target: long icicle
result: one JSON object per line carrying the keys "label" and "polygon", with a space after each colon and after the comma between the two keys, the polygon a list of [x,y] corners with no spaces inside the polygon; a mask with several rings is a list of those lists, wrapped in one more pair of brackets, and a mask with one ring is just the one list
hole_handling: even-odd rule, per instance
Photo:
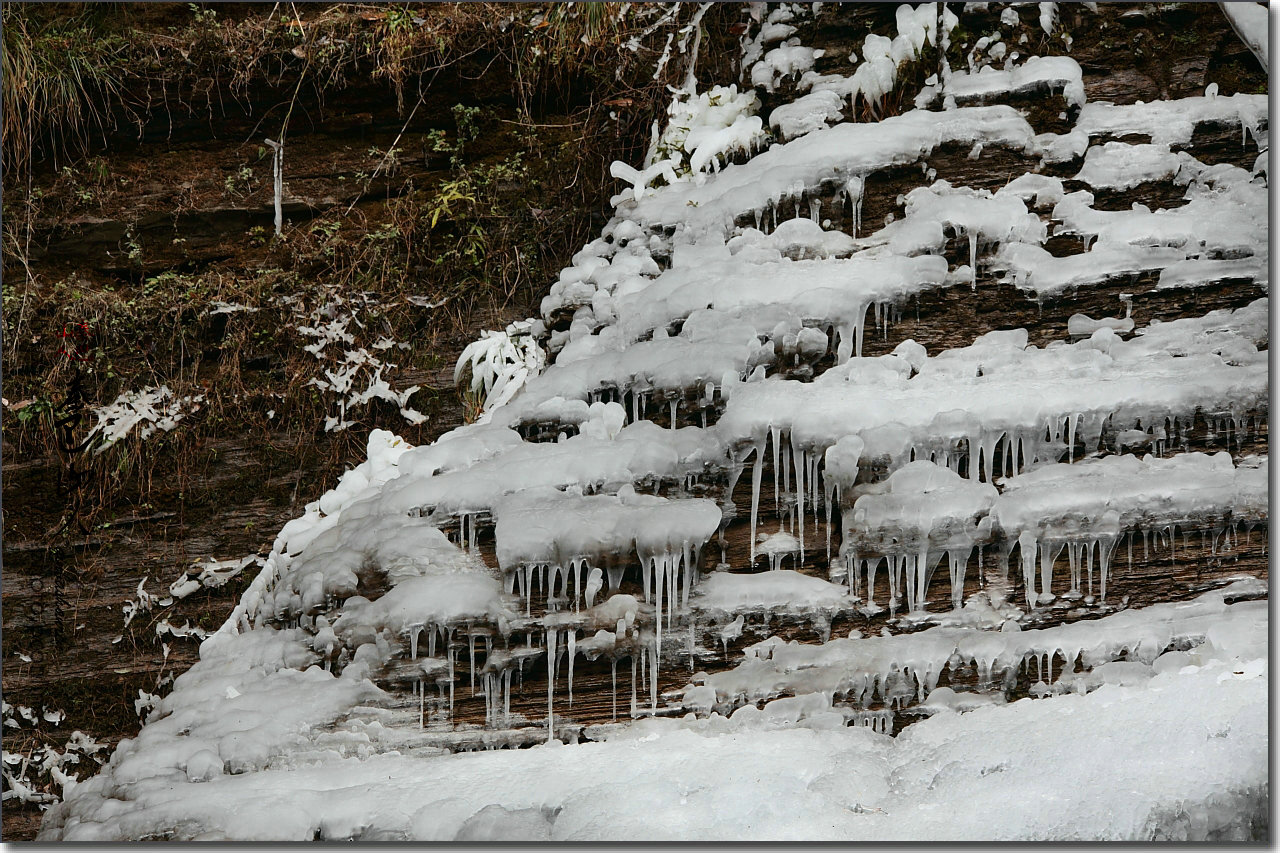
{"label": "long icicle", "polygon": [[553,708],[553,697],[555,678],[556,650],[558,643],[557,629],[548,627],[547,632],[547,647],[546,645],[548,678],[547,695],[547,742],[550,743],[555,737]]}

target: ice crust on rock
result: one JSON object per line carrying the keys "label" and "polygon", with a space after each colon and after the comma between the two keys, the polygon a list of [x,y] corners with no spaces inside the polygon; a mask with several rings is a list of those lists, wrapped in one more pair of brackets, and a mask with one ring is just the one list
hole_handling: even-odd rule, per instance
{"label": "ice crust on rock", "polygon": [[1056,656],[1066,661],[1066,671],[1060,671],[1061,692],[1075,689],[1073,675],[1079,665],[1086,669],[1121,658],[1126,653],[1150,665],[1175,642],[1212,640],[1223,623],[1231,626],[1219,635],[1238,643],[1243,635],[1256,638],[1239,648],[1247,658],[1266,625],[1266,601],[1226,604],[1232,596],[1264,593],[1265,585],[1252,578],[1204,595],[1190,603],[1160,604],[1137,610],[1125,610],[1094,620],[1069,623],[1050,628],[1009,631],[993,631],[938,626],[910,634],[830,640],[820,645],[773,639],[748,647],[736,668],[700,677],[703,684],[716,689],[716,707],[725,711],[784,695],[819,694],[841,698],[857,708],[877,703],[900,705],[933,692],[945,670],[976,667],[979,690],[989,690],[1026,667],[1036,669],[1043,678],[1053,679],[1044,658]]}
{"label": "ice crust on rock", "polygon": [[[877,440],[890,460],[902,465],[910,454],[956,460],[957,443],[967,443],[967,452],[982,461],[970,466],[970,477],[989,480],[994,472],[1008,473],[1051,456],[1054,462],[1073,441],[1082,440],[1086,454],[1099,446],[1104,421],[1114,428],[1203,411],[1248,411],[1266,398],[1266,357],[1247,336],[1225,329],[1218,342],[1235,350],[1235,364],[1196,342],[1202,340],[1195,320],[1160,324],[1162,339],[1119,340],[1110,330],[1100,330],[1084,341],[1041,348],[1026,345],[1025,332],[989,332],[967,347],[945,351],[912,364],[905,353],[849,361],[845,369],[829,370],[812,383],[775,379],[735,386],[717,428],[730,441],[763,443],[771,432],[780,433],[805,454],[822,454],[847,433]],[[1266,303],[1222,316],[1243,321]],[[1007,436],[1004,460],[993,453],[1002,436]],[[1015,441],[1022,447],[1016,457],[1012,448]],[[1047,430],[1052,441],[1039,437]]]}
{"label": "ice crust on rock", "polygon": [[618,587],[622,573],[620,563],[633,553],[643,565],[645,599],[661,595],[664,579],[668,597],[687,605],[689,592],[697,577],[700,551],[721,527],[722,511],[715,502],[703,499],[673,500],[638,493],[628,484],[615,495],[585,496],[555,492],[529,490],[502,500],[494,509],[497,556],[501,568],[511,576],[518,570],[540,565],[553,569],[550,582],[554,588],[556,574],[564,571],[566,594],[569,574],[573,579],[575,605],[589,568],[608,565],[609,590]]}
{"label": "ice crust on rock", "polygon": [[1096,102],[1085,104],[1074,128],[1090,137],[1104,136],[1121,137],[1130,134],[1148,135],[1152,144],[1186,144],[1190,142],[1196,126],[1200,124],[1236,125],[1249,132],[1257,139],[1268,119],[1267,95],[1238,93],[1231,96],[1206,95],[1173,100],[1162,100],[1124,105]]}
{"label": "ice crust on rock", "polygon": [[1094,594],[1094,555],[1096,550],[1099,572],[1097,593],[1105,600],[1109,565],[1124,532],[1142,530],[1144,539],[1149,531],[1211,532],[1215,551],[1223,533],[1242,524],[1262,524],[1267,512],[1269,467],[1266,458],[1246,457],[1237,468],[1228,452],[1214,454],[1188,453],[1165,458],[1120,455],[1049,466],[1004,480],[990,515],[1004,539],[1006,555],[1018,543],[1029,604],[1034,604],[1037,557],[1041,595],[1050,595],[1054,561],[1065,547],[1071,574],[1069,592]]}
{"label": "ice crust on rock", "polygon": [[[1153,641],[1182,632],[1198,636],[1188,652],[1151,653],[1147,673],[1081,687],[1066,677],[1062,696],[935,714],[892,738],[866,726],[845,726],[848,709],[832,708],[830,695],[805,695],[698,719],[650,719],[577,746],[443,755],[385,751],[382,729],[297,729],[297,738],[276,740],[275,755],[262,770],[202,778],[212,749],[200,724],[223,706],[194,691],[173,694],[170,714],[121,746],[106,769],[48,812],[39,840],[127,840],[162,834],[175,840],[501,839],[616,840],[634,837],[684,839],[1063,839],[1206,838],[1248,839],[1265,820],[1267,766],[1260,744],[1267,736],[1265,606],[1207,601],[1150,634]],[[1160,738],[1114,738],[1108,762],[1081,752],[1098,731],[1160,732]],[[314,700],[357,687],[316,669]],[[333,706],[291,704],[284,709],[319,722]],[[252,694],[238,700],[258,718],[263,695]],[[1243,610],[1226,631],[1212,614]],[[743,766],[770,766],[767,775],[741,774]],[[263,641],[252,632],[236,639],[242,647]],[[1101,645],[1124,641],[1116,624]],[[836,640],[819,649],[869,642]],[[606,813],[598,807],[602,796],[614,804]],[[1074,781],[1068,789],[1057,783],[1065,773]],[[1043,809],[1043,797],[1054,797],[1055,809]],[[1056,645],[1060,638],[1017,647]],[[948,803],[966,803],[973,808],[939,808]]]}
{"label": "ice crust on rock", "polygon": [[[880,484],[864,487],[855,502],[841,515],[845,520],[842,545],[858,593],[857,570],[860,560],[869,556],[889,558],[890,598],[898,598],[897,580],[900,573],[905,576],[905,600],[910,610],[922,609],[928,580],[938,556],[946,553],[952,575],[953,605],[960,607],[965,568],[975,547],[990,539],[990,522],[985,519],[997,497],[996,487],[964,478],[950,469],[922,459],[901,467]],[[874,593],[868,580],[867,600],[874,603]]]}
{"label": "ice crust on rock", "polygon": [[788,143],[771,147],[744,164],[730,166],[705,184],[679,184],[668,191],[619,208],[619,213],[648,227],[684,225],[698,233],[710,230],[728,231],[739,213],[764,210],[785,200],[795,200],[809,188],[815,188],[824,181],[842,181],[890,166],[913,163],[945,143],[974,144],[1022,149],[1032,146],[1034,135],[1027,121],[1010,106],[964,107],[946,112],[916,110],[875,123],[842,124],[813,132]]}
{"label": "ice crust on rock", "polygon": [[1131,189],[1143,183],[1180,177],[1180,171],[1187,167],[1193,174],[1204,167],[1190,155],[1184,152],[1173,152],[1166,146],[1147,144],[1133,145],[1112,140],[1100,146],[1093,146],[1086,152],[1083,166],[1075,178],[1097,188],[1116,190]]}
{"label": "ice crust on rock", "polygon": [[852,601],[846,587],[788,569],[781,569],[765,573],[745,574],[718,572],[706,576],[692,602],[697,609],[712,613],[735,614],[746,612],[794,613],[798,615],[824,614],[828,617],[852,608]]}
{"label": "ice crust on rock", "polygon": [[824,89],[809,93],[789,103],[781,105],[772,111],[769,118],[771,127],[777,129],[784,139],[792,139],[823,128],[842,119],[844,99],[837,93],[828,89]]}
{"label": "ice crust on rock", "polygon": [[1061,93],[1069,105],[1078,107],[1085,104],[1085,96],[1080,66],[1073,58],[1062,56],[1049,57],[1030,57],[1025,63],[1003,70],[997,70],[988,66],[976,73],[955,72],[951,75],[944,91],[959,103],[970,101],[984,102],[995,97],[1025,94],[1042,90]]}
{"label": "ice crust on rock", "polygon": [[1086,252],[1057,258],[1037,244],[1007,243],[1000,246],[991,261],[993,269],[1005,272],[1008,283],[1041,297],[1055,296],[1074,288],[1084,287],[1139,273],[1166,269],[1186,259],[1186,252],[1179,248],[1120,245],[1109,243],[1097,243]]}

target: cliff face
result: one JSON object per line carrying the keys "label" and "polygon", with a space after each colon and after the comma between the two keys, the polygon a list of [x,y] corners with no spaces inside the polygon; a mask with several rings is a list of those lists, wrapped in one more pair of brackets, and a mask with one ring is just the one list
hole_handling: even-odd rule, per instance
{"label": "cliff face", "polygon": [[[774,635],[804,643],[884,632],[909,636],[947,613],[958,570],[960,601],[980,592],[989,609],[1030,629],[1122,615],[1152,604],[1188,600],[1240,574],[1264,575],[1265,539],[1182,524],[1127,528],[1115,542],[1105,600],[1081,601],[1083,550],[1047,555],[1028,545],[948,552],[952,578],[851,545],[855,500],[877,496],[901,462],[866,451],[840,494],[822,426],[807,425],[821,440],[810,446],[798,435],[792,397],[748,406],[755,367],[801,389],[848,371],[856,325],[857,356],[912,364],[909,339],[935,357],[990,333],[1026,329],[1026,344],[1047,349],[1092,335],[1100,317],[1140,350],[1131,333],[1211,311],[1245,309],[1266,294],[1265,272],[1244,266],[1184,287],[1164,287],[1171,258],[1138,261],[1117,250],[1073,262],[1100,238],[1087,217],[1188,205],[1187,180],[1122,159],[1133,175],[1086,181],[1084,149],[1045,157],[1047,142],[1004,145],[987,131],[943,134],[918,155],[887,158],[848,182],[863,147],[835,146],[839,167],[773,193],[780,172],[761,168],[734,190],[762,204],[725,205],[729,226],[758,229],[734,254],[775,252],[819,277],[825,261],[858,264],[841,242],[836,250],[801,229],[817,227],[875,242],[880,231],[956,202],[949,188],[996,193],[1022,174],[1060,181],[1060,195],[1092,194],[1082,209],[1065,208],[1037,183],[1020,200],[1020,227],[1045,227],[1035,262],[1019,265],[1001,252],[1008,235],[960,217],[939,230],[920,267],[944,262],[943,279],[914,289],[869,296],[860,318],[754,291],[754,269],[707,291],[707,308],[738,312],[694,328],[702,305],[580,290],[621,248],[642,244],[608,224],[609,161],[639,164],[666,96],[649,75],[690,14],[651,31],[639,52],[595,71],[581,58],[522,77],[531,66],[506,53],[549,28],[539,9],[518,10],[491,40],[463,48],[466,23],[308,8],[303,21],[258,22],[269,63],[226,77],[178,76],[173,120],[150,113],[137,135],[123,122],[101,150],[64,168],[33,167],[24,231],[6,233],[4,688],[9,703],[66,710],[65,722],[6,729],[6,751],[22,751],[76,727],[110,743],[135,732],[138,690],[159,694],[196,659],[195,643],[155,627],[190,620],[216,630],[237,600],[245,627],[304,633],[309,655],[334,670],[364,671],[383,693],[359,697],[413,730],[415,748],[506,746],[547,740],[543,719],[565,740],[608,738],[593,727],[645,709],[729,713],[745,696],[734,690],[735,665],[750,645]],[[343,624],[341,599],[356,587],[304,602],[300,572],[279,559],[280,585],[244,596],[259,564],[246,564],[231,580],[168,604],[149,602],[194,561],[269,554],[277,531],[377,444],[375,427],[424,445],[476,415],[480,402],[452,391],[452,361],[478,330],[542,314],[543,341],[564,367],[492,417],[536,446],[612,436],[609,422],[562,403],[622,404],[625,421],[726,431],[748,423],[720,467],[635,476],[639,491],[727,510],[691,553],[659,548],[676,577],[701,569],[704,597],[663,648],[661,596],[627,648],[590,649],[574,622],[570,709],[556,684],[557,668],[525,667],[549,646],[564,654],[568,625],[539,622],[557,579],[649,601],[653,578],[612,551],[596,561],[551,567],[560,558],[520,552],[509,531],[555,525],[552,504],[446,509],[451,489],[429,500],[385,498],[425,516],[528,600],[528,623],[510,647],[476,614],[431,625]],[[1061,4],[1045,27],[1039,6],[959,5],[946,57],[952,75],[972,74],[960,108],[1003,105],[990,119],[1066,139],[1082,123],[1081,101],[1130,104],[1191,98],[1215,83],[1223,104],[1237,93],[1265,92],[1266,75],[1214,5],[1102,6],[1097,11]],[[771,22],[790,32],[766,38],[774,8],[717,7],[702,20],[701,91],[739,78],[737,34],[761,48],[753,59],[777,57],[758,87],[760,115],[780,143],[791,136],[823,157],[826,124],[897,127],[940,70],[939,49],[926,40],[885,90],[849,94],[857,67],[844,58],[903,27],[895,6],[832,4]],[[1003,474],[1054,455],[1226,451],[1241,462],[1266,450],[1266,399],[1246,410],[1145,411],[1138,429],[1069,426],[955,436],[913,448],[969,481],[991,479],[993,453]],[[702,263],[672,232],[697,233],[734,180],[731,168],[690,190],[672,186],[648,199],[620,199],[619,214],[643,237],[653,269],[643,275],[678,276],[691,260]],[[1249,129],[1242,112],[1193,122],[1189,134],[1168,145],[1159,122],[1086,132],[1085,145],[1165,143],[1165,155],[1254,171],[1266,114]],[[173,431],[78,448],[92,425],[90,410],[147,385],[187,400]],[[157,33],[178,20],[196,64],[230,48],[262,11],[253,7],[218,7],[214,18],[138,11],[135,31]],[[769,561],[859,601],[796,607],[794,601],[759,602],[731,584]],[[923,715],[897,674],[866,697],[844,697],[850,721],[895,734]],[[442,27],[463,57],[387,78],[386,44],[417,28]],[[691,344],[659,369],[606,376],[607,347],[592,348],[611,325],[634,334],[636,347]],[[1013,53],[1071,57],[1080,77],[983,89]],[[1004,700],[1036,694],[1064,670],[1066,651],[1036,647],[1002,679]],[[354,567],[359,595],[376,603],[395,585],[356,527],[327,554],[362,554]],[[699,344],[731,338],[757,361],[728,360],[740,386],[701,370]],[[275,238],[271,149],[288,114],[281,237]],[[937,685],[962,693],[991,691],[981,665],[950,667]],[[322,40],[384,45],[347,65],[321,57]],[[388,382],[387,394],[345,408],[333,374],[354,376],[353,392]],[[612,489],[591,510],[607,520],[649,497]],[[5,837],[34,833],[35,807],[5,810]],[[601,373],[590,389],[561,379],[580,361]],[[84,322],[88,338],[66,356],[57,336]],[[1040,370],[1034,363],[974,362],[979,377],[996,369]],[[344,731],[369,722],[350,709],[324,723]],[[778,665],[779,694],[802,693],[796,674]],[[575,254],[602,227],[610,229],[607,250]],[[848,279],[889,288],[889,266]],[[561,465],[575,473],[597,458],[567,451]],[[1247,252],[1206,251],[1205,261],[1247,261]],[[674,52],[665,77],[676,83],[688,65]],[[131,599],[142,612],[126,628],[119,607]],[[412,667],[449,660],[450,677]],[[836,100],[794,108],[825,87]],[[414,545],[433,554],[455,547],[432,539]],[[1088,551],[1088,594],[1093,599],[1095,544]],[[72,811],[63,808],[48,833],[62,832]],[[163,80],[131,93],[131,110]],[[862,407],[835,412],[833,422],[863,416]],[[901,225],[886,245],[918,237]],[[805,69],[783,67],[810,47]],[[661,19],[635,20],[635,35]]]}

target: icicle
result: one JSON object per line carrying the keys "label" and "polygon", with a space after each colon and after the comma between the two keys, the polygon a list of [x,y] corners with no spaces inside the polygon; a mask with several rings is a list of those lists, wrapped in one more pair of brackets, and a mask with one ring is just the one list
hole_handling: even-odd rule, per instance
{"label": "icicle", "polygon": [[1024,531],[1020,536],[1018,541],[1021,557],[1026,595],[1029,607],[1034,607],[1036,603],[1035,579],[1036,547],[1035,536],[1029,531]]}
{"label": "icicle", "polygon": [[[504,671],[503,688],[503,725],[508,725],[510,718],[511,678],[511,672],[509,669]],[[521,666],[521,674],[523,669]]]}
{"label": "icicle", "polygon": [[781,474],[780,453],[780,441],[781,435],[780,430],[776,427],[770,426],[770,432],[773,456],[774,483],[775,495],[775,514],[781,517],[780,503],[781,495]]}
{"label": "icicle", "polygon": [[660,656],[660,646],[655,645],[655,651],[650,661],[651,671],[649,679],[649,685],[651,697],[651,708],[655,714],[658,708],[657,702],[658,700],[658,678],[660,670],[659,664]]}
{"label": "icicle", "polygon": [[617,658],[611,658],[611,674],[612,696],[612,720],[616,722],[617,718]]}
{"label": "icicle", "polygon": [[689,541],[684,541],[682,545],[682,561],[680,567],[681,592],[680,605],[681,609],[687,609],[690,589],[696,569],[696,552]]}
{"label": "icicle", "polygon": [[866,313],[869,307],[870,303],[865,303],[858,305],[855,309],[855,342],[854,350],[857,357],[862,358],[864,337]]}
{"label": "icicle", "polygon": [[568,687],[568,704],[571,709],[573,705],[573,679],[574,665],[576,653],[576,628],[571,628],[568,633],[567,643],[568,655],[568,667],[567,671]]}
{"label": "icicle", "polygon": [[849,196],[853,206],[851,225],[851,236],[857,238],[860,227],[864,185],[864,179],[860,176],[853,176],[846,182],[845,189]]}
{"label": "icicle", "polygon": [[968,553],[962,561],[953,551],[948,551],[947,556],[949,563],[952,591],[952,600],[953,608],[959,610],[962,604],[966,570],[967,569]]}
{"label": "icicle", "polygon": [[661,655],[661,641],[663,625],[663,605],[664,589],[667,573],[667,564],[671,556],[663,556],[662,564],[656,567],[656,587],[655,596],[656,606],[655,610],[656,614],[655,629],[656,638],[655,647],[655,659]]}
{"label": "icicle", "polygon": [[1041,595],[1050,594],[1053,566],[1063,547],[1061,543],[1056,545],[1046,542],[1040,544],[1041,570]]}
{"label": "icicle", "polygon": [[1108,542],[1099,542],[1099,551],[1100,589],[1100,601],[1105,601],[1107,586],[1109,564],[1112,553],[1119,538],[1113,538]]}
{"label": "icicle", "polygon": [[547,742],[551,742],[554,738],[553,695],[556,672],[556,663],[558,640],[558,631],[554,628],[548,628],[546,633],[547,641],[546,651],[547,657],[548,684],[547,689],[547,725],[548,729]]}
{"label": "icicle", "polygon": [[927,603],[927,589],[929,580],[931,576],[934,563],[927,549],[927,545],[923,545],[916,560],[917,564],[917,571],[916,575],[917,585],[915,597],[916,609],[920,611],[924,610]]}
{"label": "icicle", "polygon": [[454,709],[454,684],[456,679],[455,670],[455,653],[451,636],[447,640],[447,651],[449,675],[448,691],[449,705],[449,718],[452,720]]}
{"label": "icicle", "polygon": [[814,195],[809,200],[809,218],[813,221],[821,224],[821,196]]}
{"label": "icicle", "polygon": [[1088,543],[1086,553],[1087,575],[1087,592],[1089,596],[1093,595],[1094,547],[1097,546],[1101,552],[1101,543],[1095,541]]}
{"label": "icicle", "polygon": [[976,286],[977,268],[976,263],[977,241],[977,231],[971,231],[968,235],[970,254],[971,278],[971,288],[976,291]]}
{"label": "icicle", "polygon": [[833,523],[833,507],[832,494],[836,487],[828,478],[824,485],[826,492],[825,517],[825,535],[826,557],[827,563],[830,564],[831,558],[832,525]]}
{"label": "icicle", "polygon": [[796,510],[798,529],[798,539],[800,551],[799,562],[792,567],[798,569],[804,560],[805,542],[804,518],[805,506],[805,495],[806,485],[804,481],[804,475],[808,465],[806,452],[797,448],[793,441],[792,446],[792,455],[794,463],[796,476],[796,495],[797,501]]}
{"label": "icicle", "polygon": [[586,583],[585,596],[585,601],[587,608],[591,608],[594,604],[595,598],[599,592],[602,585],[603,575],[599,567],[592,567],[589,572]]}
{"label": "icicle", "polygon": [[468,625],[468,637],[470,668],[470,687],[473,696],[475,693],[475,637]]}
{"label": "icicle", "polygon": [[637,662],[634,650],[631,655],[631,684],[632,688],[631,695],[631,716],[634,720],[637,710]]}

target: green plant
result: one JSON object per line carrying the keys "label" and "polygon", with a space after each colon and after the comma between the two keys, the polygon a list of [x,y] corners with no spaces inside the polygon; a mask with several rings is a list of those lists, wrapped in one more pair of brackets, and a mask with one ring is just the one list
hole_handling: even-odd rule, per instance
{"label": "green plant", "polygon": [[445,131],[441,129],[434,129],[427,132],[425,144],[430,151],[435,152],[447,152],[451,150]]}
{"label": "green plant", "polygon": [[402,33],[409,32],[414,27],[413,14],[405,8],[388,8],[385,13],[386,28],[391,33]]}
{"label": "green plant", "polygon": [[142,254],[143,250],[135,229],[134,224],[128,224],[126,228],[123,246],[127,258],[135,265],[141,265]]}
{"label": "green plant", "polygon": [[244,164],[237,171],[227,176],[224,182],[225,194],[243,197],[248,194],[259,184],[250,165]]}
{"label": "green plant", "polygon": [[15,413],[19,423],[25,425],[45,419],[51,424],[56,420],[66,417],[68,412],[65,402],[60,404],[47,396],[40,396],[33,399],[24,406],[17,408]]}
{"label": "green plant", "polygon": [[372,241],[389,241],[399,239],[402,235],[400,228],[393,224],[383,224],[373,231],[366,234],[366,239]]}
{"label": "green plant", "polygon": [[215,28],[217,25],[216,21],[217,13],[215,9],[209,8],[203,8],[199,5],[193,2],[188,4],[188,8],[193,12],[193,22],[195,27],[203,29]]}
{"label": "green plant", "polygon": [[452,220],[458,215],[457,206],[474,204],[476,200],[469,180],[462,178],[444,182],[426,208],[424,218],[428,221],[430,229],[436,229],[442,220]]}
{"label": "green plant", "polygon": [[450,154],[450,166],[455,170],[463,169],[463,154],[468,144],[479,138],[480,131],[477,121],[482,111],[480,107],[471,107],[461,104],[455,104],[452,110],[457,131],[454,143],[445,147]]}

